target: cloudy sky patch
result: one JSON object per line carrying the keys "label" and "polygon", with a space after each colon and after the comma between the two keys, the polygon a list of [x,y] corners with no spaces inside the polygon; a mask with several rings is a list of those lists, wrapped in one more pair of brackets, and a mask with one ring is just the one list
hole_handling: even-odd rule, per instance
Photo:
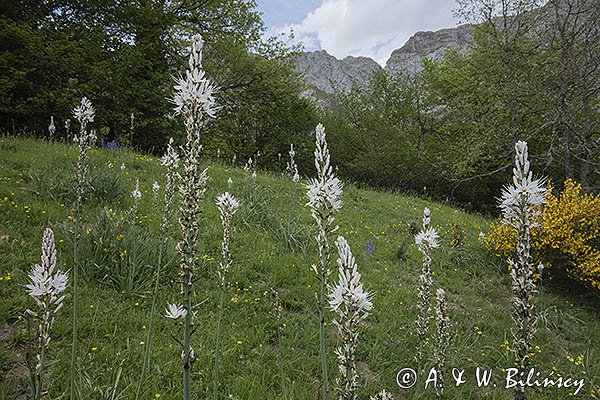
{"label": "cloudy sky patch", "polygon": [[383,66],[393,50],[402,46],[416,31],[433,31],[456,26],[456,21],[452,13],[456,3],[452,0],[258,0],[258,7],[262,12],[269,34],[288,34],[293,30],[296,41],[302,41],[306,51],[323,49],[338,58],[343,58],[349,55],[356,56],[369,56]]}

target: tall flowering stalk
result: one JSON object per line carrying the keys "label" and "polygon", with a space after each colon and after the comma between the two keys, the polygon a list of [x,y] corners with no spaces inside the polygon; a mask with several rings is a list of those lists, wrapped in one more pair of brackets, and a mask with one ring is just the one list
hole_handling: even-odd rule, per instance
{"label": "tall flowering stalk", "polygon": [[448,315],[446,298],[444,289],[438,288],[436,292],[436,303],[435,307],[436,323],[436,338],[434,355],[435,354],[436,369],[438,376],[438,380],[435,386],[436,391],[436,395],[439,400],[443,399],[444,389],[444,371],[446,360],[446,353],[451,339],[450,322]]}
{"label": "tall flowering stalk", "polygon": [[179,155],[173,146],[173,139],[170,137],[166,152],[161,159],[161,164],[167,168],[166,177],[164,196],[164,210],[161,228],[163,235],[163,242],[166,246],[167,236],[170,226],[170,220],[173,210],[173,199],[175,194],[176,182],[180,158]]}
{"label": "tall flowering stalk", "polygon": [[431,225],[430,212],[429,208],[425,208],[424,211],[422,230],[415,236],[415,241],[423,257],[422,268],[419,276],[418,297],[418,314],[416,322],[416,329],[419,342],[419,347],[417,353],[417,359],[420,368],[423,357],[423,351],[425,344],[431,318],[431,292],[433,283],[431,269],[431,250],[439,246],[437,232]]}
{"label": "tall flowering stalk", "polygon": [[[512,300],[513,316],[517,329],[513,334],[514,346],[516,361],[521,373],[525,372],[529,364],[529,356],[532,339],[535,333],[536,318],[533,308],[533,297],[536,293],[536,287],[533,279],[534,267],[531,256],[531,230],[538,226],[536,219],[540,214],[547,190],[544,185],[544,179],[534,179],[530,168],[527,143],[519,140],[515,145],[515,166],[513,170],[513,183],[503,189],[500,201],[500,207],[505,223],[516,231],[515,257],[508,260],[512,282],[513,296]],[[517,386],[515,393],[515,399],[525,399],[524,386]]]}
{"label": "tall flowering stalk", "polygon": [[158,193],[159,195],[160,187],[160,183],[159,185],[158,181],[154,181],[153,185],[152,186],[152,209],[155,210],[157,209]]}
{"label": "tall flowering stalk", "polygon": [[141,200],[142,194],[139,187],[139,178],[136,178],[136,184],[135,188],[131,193],[131,195],[134,201],[134,204],[130,212],[131,214],[131,218],[135,218],[139,205],[139,201]]}
{"label": "tall flowering stalk", "polygon": [[299,182],[300,178],[297,165],[295,161],[295,154],[296,154],[294,149],[293,144],[290,144],[290,148],[289,153],[290,159],[287,163],[287,165],[286,170],[288,174],[292,179],[295,182]]}
{"label": "tall flowering stalk", "polygon": [[239,207],[239,203],[228,191],[217,197],[216,203],[220,212],[220,216],[223,228],[222,249],[222,258],[219,264],[218,273],[221,293],[220,297],[216,344],[215,351],[215,358],[213,372],[213,396],[214,400],[218,400],[218,390],[220,359],[220,350],[222,331],[222,323],[224,311],[224,305],[227,280],[227,276],[232,264],[230,249],[231,224],[233,216]]}
{"label": "tall flowering stalk", "polygon": [[70,140],[70,132],[71,120],[68,118],[65,122],[66,137],[67,140]]}
{"label": "tall flowering stalk", "polygon": [[56,270],[56,253],[53,230],[46,228],[43,234],[41,263],[32,266],[28,276],[30,283],[26,285],[27,293],[35,300],[38,310],[34,311],[28,309],[27,313],[40,321],[37,330],[35,365],[31,370],[32,396],[36,400],[45,396],[44,381],[45,357],[51,338],[51,333],[56,314],[63,306],[64,295],[62,295],[67,286],[68,276],[60,270]]}
{"label": "tall flowering stalk", "polygon": [[51,141],[56,131],[56,127],[54,123],[54,118],[55,117],[51,116],[51,120],[50,124],[48,128],[49,132],[49,140]]}
{"label": "tall flowering stalk", "polygon": [[130,136],[129,145],[132,146],[133,144],[134,126],[134,122],[135,116],[134,118],[134,113],[131,113],[130,118]]}
{"label": "tall flowering stalk", "polygon": [[330,164],[330,155],[327,144],[324,126],[320,124],[316,128],[315,164],[317,171],[317,177],[310,180],[306,187],[308,201],[307,205],[311,211],[311,215],[317,224],[318,232],[316,238],[319,249],[319,259],[316,265],[311,266],[320,282],[320,293],[318,299],[318,307],[320,327],[320,352],[322,376],[322,399],[327,400],[329,396],[328,379],[328,370],[326,356],[325,331],[325,313],[326,289],[330,273],[329,262],[330,257],[329,236],[335,232],[338,227],[334,225],[334,214],[340,210],[342,203],[341,199],[342,191],[342,184],[338,178],[333,175],[332,168]]}
{"label": "tall flowering stalk", "polygon": [[79,106],[73,109],[73,116],[77,119],[80,124],[80,133],[74,137],[74,141],[78,144],[79,152],[79,157],[76,169],[76,179],[77,177],[76,192],[75,221],[74,242],[73,288],[73,322],[70,373],[70,399],[74,400],[75,396],[75,390],[76,362],[78,342],[78,246],[79,227],[81,209],[88,173],[87,154],[97,138],[94,132],[87,129],[88,124],[94,121],[95,111],[91,103],[87,97],[83,97]]}
{"label": "tall flowering stalk", "polygon": [[199,167],[201,151],[200,141],[202,128],[206,121],[207,117],[214,117],[217,110],[214,97],[216,89],[213,85],[205,76],[205,72],[202,68],[202,51],[203,43],[201,35],[193,35],[189,61],[189,68],[184,75],[176,79],[175,92],[173,99],[175,114],[183,116],[186,130],[186,142],[182,149],[183,173],[180,177],[180,191],[182,200],[180,222],[182,236],[177,247],[180,257],[180,268],[182,273],[181,292],[183,313],[176,314],[184,320],[184,328],[182,348],[183,368],[183,400],[190,400],[190,372],[195,359],[194,351],[191,345],[191,338],[193,327],[193,297],[194,269],[198,262],[198,253],[197,246],[199,226],[200,202],[205,194],[207,177],[206,170],[200,171]]}
{"label": "tall flowering stalk", "polygon": [[358,271],[356,261],[346,240],[340,236],[336,242],[338,253],[339,280],[329,295],[329,304],[331,308],[337,315],[337,319],[333,321],[336,326],[342,343],[336,350],[340,375],[336,381],[337,399],[342,400],[357,400],[358,376],[355,356],[359,335],[358,328],[367,317],[372,306],[372,295],[364,290],[361,281],[361,276]]}
{"label": "tall flowering stalk", "polygon": [[163,265],[162,258],[168,244],[168,237],[170,226],[171,217],[173,210],[173,200],[175,193],[176,180],[179,163],[179,155],[173,146],[173,139],[171,138],[167,146],[166,152],[161,159],[161,164],[167,168],[164,195],[164,207],[161,226],[161,242],[159,248],[158,259],[156,267],[154,290],[146,341],[146,345],[144,359],[136,393],[136,400],[139,399],[144,381],[145,372],[149,365],[150,361],[150,355],[153,335],[154,321],[159,287]]}

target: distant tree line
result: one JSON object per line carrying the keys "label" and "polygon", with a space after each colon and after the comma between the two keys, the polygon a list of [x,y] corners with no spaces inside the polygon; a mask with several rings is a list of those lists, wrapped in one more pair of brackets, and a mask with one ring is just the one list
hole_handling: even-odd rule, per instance
{"label": "distant tree line", "polygon": [[181,122],[172,117],[172,107],[168,99],[173,93],[173,77],[185,69],[190,35],[201,32],[205,42],[204,68],[219,87],[220,117],[205,129],[205,151],[210,155],[231,159],[235,153],[239,161],[246,160],[260,150],[262,163],[276,162],[279,153],[286,154],[292,141],[300,149],[308,142],[308,134],[316,123],[316,113],[312,104],[299,96],[304,86],[292,67],[291,50],[276,39],[263,39],[264,26],[254,0],[138,0],[124,1],[102,0],[91,1],[65,0],[4,0],[0,6],[0,129],[11,132],[22,130],[33,131],[40,137],[48,136],[49,117],[54,116],[57,137],[65,136],[64,122],[70,117],[70,111],[83,96],[90,97],[98,112],[93,126],[102,139],[136,147],[148,151],[161,152],[169,137],[182,135]]}

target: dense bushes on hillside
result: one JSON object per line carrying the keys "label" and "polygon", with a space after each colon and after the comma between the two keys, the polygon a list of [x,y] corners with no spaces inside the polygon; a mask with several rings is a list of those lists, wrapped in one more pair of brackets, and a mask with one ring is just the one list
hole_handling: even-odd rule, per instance
{"label": "dense bushes on hillside", "polygon": [[[564,184],[564,190],[559,193],[548,192],[541,216],[538,218],[539,228],[533,230],[533,239],[532,244],[535,261],[544,265],[550,274],[563,273],[584,284],[600,289],[600,196],[581,193],[581,185],[571,180],[567,180]],[[505,223],[500,222],[492,225],[489,234],[483,237],[483,242],[489,251],[505,259],[511,257],[514,252],[514,241],[510,240],[514,233]]]}

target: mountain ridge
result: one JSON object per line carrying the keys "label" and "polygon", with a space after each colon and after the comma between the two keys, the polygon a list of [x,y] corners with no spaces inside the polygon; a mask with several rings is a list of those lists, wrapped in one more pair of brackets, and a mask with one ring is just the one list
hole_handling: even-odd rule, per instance
{"label": "mountain ridge", "polygon": [[445,28],[434,31],[418,31],[409,38],[404,45],[394,50],[383,67],[368,56],[349,56],[339,59],[323,50],[295,54],[295,70],[303,74],[311,88],[302,94],[307,98],[318,98],[321,93],[330,94],[337,89],[347,92],[356,84],[366,83],[377,71],[385,71],[392,74],[405,73],[410,75],[420,71],[422,67],[422,60],[426,58],[434,60],[442,57],[446,49],[452,47],[463,49],[471,38],[471,25],[466,24],[450,28]]}

